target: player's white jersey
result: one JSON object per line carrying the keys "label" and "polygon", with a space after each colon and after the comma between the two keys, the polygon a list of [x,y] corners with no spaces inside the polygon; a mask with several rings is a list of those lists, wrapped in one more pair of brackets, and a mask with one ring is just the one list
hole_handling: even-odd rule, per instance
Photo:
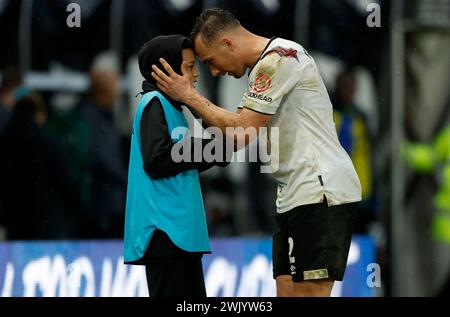
{"label": "player's white jersey", "polygon": [[287,212],[298,206],[318,203],[322,202],[325,194],[329,206],[361,201],[361,185],[350,158],[339,142],[334,122],[332,105],[327,91],[313,59],[300,44],[275,37],[271,41],[250,73],[247,89],[240,106],[262,113],[273,115],[269,126],[279,128],[279,139],[273,138],[268,132],[268,145],[274,170],[274,176],[278,182],[277,209],[279,213]]}

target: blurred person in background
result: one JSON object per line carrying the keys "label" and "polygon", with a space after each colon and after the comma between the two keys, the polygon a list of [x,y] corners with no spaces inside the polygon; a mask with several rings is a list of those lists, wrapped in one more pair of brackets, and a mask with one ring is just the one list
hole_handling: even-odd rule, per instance
{"label": "blurred person in background", "polygon": [[81,102],[80,109],[83,118],[87,123],[90,139],[89,152],[92,169],[92,177],[90,201],[91,205],[84,218],[81,229],[83,238],[96,239],[122,238],[123,232],[123,212],[125,205],[126,177],[126,170],[121,148],[122,136],[114,121],[114,106],[119,96],[119,76],[115,70],[100,66],[92,68],[90,73],[91,85],[90,94]]}
{"label": "blurred person in background", "polygon": [[258,162],[250,162],[248,167],[246,183],[248,194],[248,209],[252,218],[251,222],[253,226],[253,233],[260,236],[271,235],[273,228],[273,221],[275,214],[276,207],[275,200],[276,202],[277,185],[276,181],[268,175],[261,173],[261,168],[263,165],[258,154]]}
{"label": "blurred person in background", "polygon": [[76,195],[70,186],[69,176],[65,160],[56,144],[42,133],[42,128],[47,118],[47,112],[40,94],[33,93],[18,100],[11,118],[0,139],[0,147],[2,154],[0,158],[0,191],[5,205],[4,218],[8,240],[26,240],[67,239],[65,205],[76,205]]}
{"label": "blurred person in background", "polygon": [[70,228],[66,228],[70,233],[72,239],[78,239],[89,238],[84,229],[86,225],[85,220],[91,205],[92,197],[92,162],[90,150],[91,141],[90,128],[88,122],[83,117],[76,95],[66,92],[62,92],[53,95],[51,99],[51,105],[47,122],[44,128],[45,133],[54,140],[59,143],[66,159],[70,175],[71,187],[78,192],[79,202],[74,206],[69,206],[68,214],[70,215]]}
{"label": "blurred person in background", "polygon": [[[22,83],[22,77],[20,73],[17,68],[12,66],[9,66],[4,69],[2,73],[2,77],[0,83],[0,138],[11,117],[13,110],[16,101],[18,88]],[[0,194],[0,225],[4,223],[3,218],[4,220],[5,216],[3,216],[4,210],[4,203],[1,198],[1,192]]]}
{"label": "blurred person in background", "polygon": [[2,77],[0,87],[0,135],[6,126],[13,112],[13,108],[15,104],[17,98],[20,92],[19,88],[22,84],[22,75],[16,67],[10,66],[6,67],[2,73]]}
{"label": "blurred person in background", "polygon": [[[436,173],[439,180],[439,186],[433,200],[435,210],[435,214],[432,221],[430,230],[433,237],[434,238],[450,246],[450,124],[447,124],[444,128],[440,130],[430,144],[412,142],[410,141],[406,142],[402,149],[402,154],[409,166],[419,173],[427,174]],[[450,272],[447,281],[442,291],[439,295],[446,296],[450,295]]]}
{"label": "blurred person in background", "polygon": [[350,156],[361,183],[362,191],[362,199],[359,209],[360,211],[355,224],[355,231],[359,233],[367,233],[368,226],[374,219],[372,156],[371,140],[367,126],[367,119],[364,114],[355,103],[354,98],[357,87],[355,73],[349,68],[345,68],[342,72],[338,74],[336,81],[336,88],[331,100],[334,108],[334,117],[340,143]]}
{"label": "blurred person in background", "polygon": [[224,176],[216,177],[212,179],[201,179],[201,183],[204,195],[204,201],[207,218],[208,230],[210,236],[215,237],[226,237],[235,236],[237,233],[233,211],[232,197],[233,184],[230,179]]}
{"label": "blurred person in background", "polygon": [[330,296],[334,281],[343,279],[351,241],[355,203],[361,201],[361,185],[350,158],[339,142],[334,123],[332,105],[320,74],[313,59],[302,46],[294,42],[278,38],[268,39],[249,32],[229,11],[215,8],[205,10],[197,20],[192,33],[198,58],[209,67],[213,76],[228,75],[241,79],[250,67],[247,90],[236,113],[218,107],[199,93],[186,76],[181,76],[174,72],[168,63],[161,59],[162,68],[154,65],[152,76],[157,80],[159,88],[173,98],[192,108],[209,124],[218,128],[235,142],[235,150],[241,150],[239,144],[246,147],[252,140],[247,132],[231,129],[231,135],[227,128],[255,128],[259,134],[261,127],[277,128],[280,138],[271,137],[272,130],[268,133],[273,163],[280,163],[272,173],[279,183],[273,242],[273,276],[276,280],[278,296]]}
{"label": "blurred person in background", "polygon": [[[124,252],[124,260],[126,264],[145,265],[150,297],[207,297],[201,260],[204,253],[210,253],[210,247],[202,195],[198,173],[217,165],[224,166],[228,164],[227,160],[207,162],[203,156],[203,150],[214,139],[208,140],[192,138],[182,108],[182,104],[172,99],[160,91],[151,75],[151,66],[158,63],[158,58],[162,56],[171,62],[177,72],[181,73],[182,62],[185,67],[183,71],[188,76],[190,83],[195,84],[199,75],[196,64],[192,40],[182,35],[157,36],[143,46],[139,54],[139,68],[144,79],[142,96],[137,108],[133,124],[131,151],[129,167],[127,199],[125,221]],[[181,144],[183,154],[188,154],[189,160],[176,161],[172,154]],[[175,135],[181,128],[183,135]],[[202,159],[197,161],[198,153]]]}

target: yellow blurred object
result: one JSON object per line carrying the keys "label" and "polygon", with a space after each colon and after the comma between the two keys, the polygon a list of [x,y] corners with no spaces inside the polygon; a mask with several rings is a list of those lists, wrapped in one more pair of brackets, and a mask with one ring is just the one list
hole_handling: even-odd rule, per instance
{"label": "yellow blurred object", "polygon": [[423,173],[428,173],[433,171],[435,166],[435,157],[434,152],[431,146],[425,144],[408,142],[403,145],[402,150],[402,155],[409,165],[417,171]]}
{"label": "yellow blurred object", "polygon": [[433,202],[436,209],[436,213],[433,219],[431,228],[433,236],[442,242],[450,243],[450,125],[447,125],[437,136],[431,145],[407,142],[402,148],[402,156],[410,166],[420,173],[429,173],[439,171],[439,188],[434,197]]}
{"label": "yellow blurred object", "polygon": [[439,240],[450,244],[450,213],[447,215],[443,215],[442,213],[438,213],[433,219],[432,226],[432,231],[433,237]]}
{"label": "yellow blurred object", "polygon": [[[368,132],[365,123],[362,118],[352,117],[352,123],[351,127],[352,139],[353,142],[351,150],[348,154],[351,158],[360,181],[362,190],[362,199],[369,199],[373,193],[373,181],[372,177],[371,150]],[[340,133],[344,115],[339,111],[334,110],[334,114],[335,124],[339,135]]]}

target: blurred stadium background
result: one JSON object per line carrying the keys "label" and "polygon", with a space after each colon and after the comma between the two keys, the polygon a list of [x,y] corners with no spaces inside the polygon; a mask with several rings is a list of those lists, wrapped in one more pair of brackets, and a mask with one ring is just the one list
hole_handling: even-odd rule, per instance
{"label": "blurred stadium background", "polygon": [[[336,125],[341,142],[352,158],[363,186],[363,198],[344,282],[336,283],[333,296],[433,296],[449,294],[450,272],[450,185],[448,128],[450,124],[450,0],[162,0],[0,0],[0,296],[146,296],[145,272],[139,267],[127,267],[122,264],[123,223],[131,123],[142,79],[139,74],[136,55],[141,45],[156,35],[174,33],[189,34],[194,20],[204,8],[218,6],[232,10],[247,29],[265,36],[278,36],[298,41],[314,56],[333,100]],[[224,169],[212,169],[201,176],[213,254],[204,258],[207,288],[210,296],[274,296],[275,287],[271,274],[271,231],[276,185],[269,175],[259,174],[259,163],[235,163]],[[245,79],[213,78],[201,64],[200,90],[217,104],[236,109],[245,87]],[[81,27],[68,27],[66,21],[70,3],[78,3],[81,9]],[[380,8],[380,27],[369,27],[366,21],[375,8]],[[21,103],[21,97],[33,94],[33,103]]]}

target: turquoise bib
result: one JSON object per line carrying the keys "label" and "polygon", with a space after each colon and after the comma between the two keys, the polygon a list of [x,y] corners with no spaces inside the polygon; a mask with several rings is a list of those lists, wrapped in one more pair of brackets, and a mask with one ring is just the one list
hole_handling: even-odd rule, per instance
{"label": "turquoise bib", "polygon": [[[155,229],[163,230],[177,246],[189,252],[210,252],[209,240],[198,171],[190,170],[165,179],[153,179],[145,172],[141,149],[140,130],[141,117],[145,109],[153,98],[158,98],[162,105],[169,132],[172,136],[173,129],[188,131],[188,125],[183,113],[175,109],[165,97],[158,92],[152,91],[142,96],[137,108],[133,123],[128,180],[125,222],[124,253],[124,262],[130,262],[137,261],[143,257]],[[174,142],[180,141],[184,136],[180,138],[172,138]]]}

